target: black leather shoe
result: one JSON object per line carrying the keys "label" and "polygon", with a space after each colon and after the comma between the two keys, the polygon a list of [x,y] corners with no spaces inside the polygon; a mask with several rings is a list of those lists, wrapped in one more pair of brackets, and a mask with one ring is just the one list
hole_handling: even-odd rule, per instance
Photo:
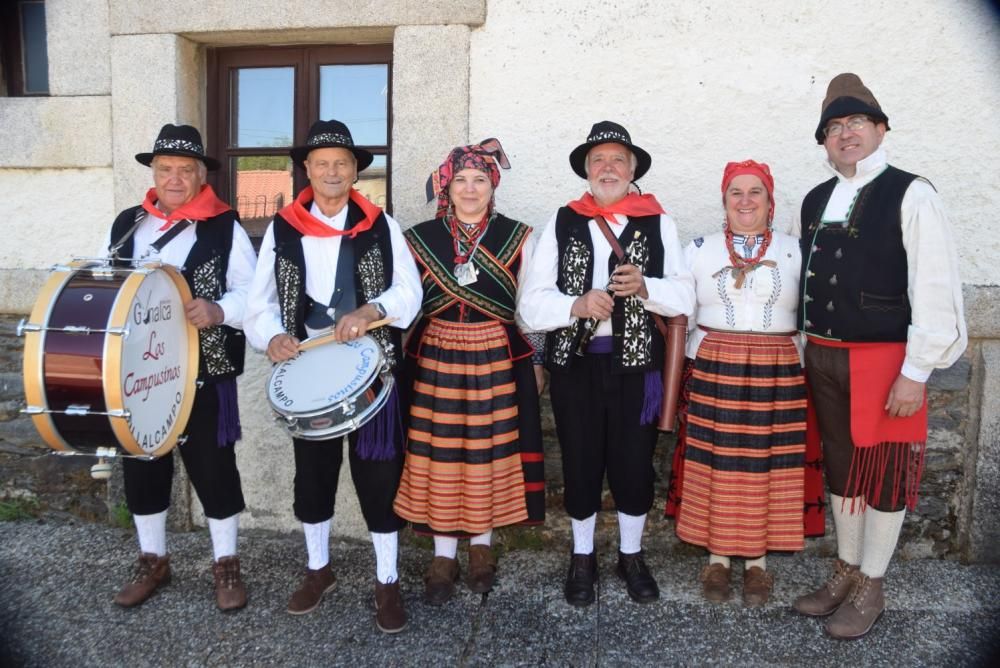
{"label": "black leather shoe", "polygon": [[620,552],[616,571],[619,577],[626,582],[628,594],[633,601],[640,603],[648,603],[659,599],[659,588],[644,561],[641,551],[634,554],[624,554]]}
{"label": "black leather shoe", "polygon": [[564,589],[565,600],[571,605],[578,607],[585,607],[595,602],[595,594],[594,585],[598,578],[597,564],[594,552],[586,555],[572,553],[570,565]]}

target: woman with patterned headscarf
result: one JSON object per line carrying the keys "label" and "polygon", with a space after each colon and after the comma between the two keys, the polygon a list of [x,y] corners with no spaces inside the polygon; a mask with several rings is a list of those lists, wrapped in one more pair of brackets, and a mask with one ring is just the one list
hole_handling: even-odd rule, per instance
{"label": "woman with patterned headscarf", "polygon": [[497,565],[490,545],[493,528],[516,524],[538,524],[544,520],[544,478],[538,391],[532,364],[533,348],[514,321],[519,275],[527,259],[531,228],[496,212],[494,194],[500,179],[500,167],[510,167],[498,140],[489,138],[479,144],[455,148],[428,180],[428,201],[437,196],[437,216],[404,232],[421,271],[423,290],[422,313],[406,344],[408,379],[412,383],[405,466],[395,503],[396,513],[413,523],[415,532],[433,535],[435,555],[425,576],[425,600],[437,606],[452,598],[459,575],[457,548],[459,538],[470,538],[466,583],[473,592],[482,593],[492,589]]}
{"label": "woman with patterned headscarf", "polygon": [[[802,550],[804,542],[806,439],[806,388],[800,361],[800,346],[795,324],[801,256],[796,238],[771,230],[774,212],[774,183],[768,165],[750,160],[727,164],[721,186],[725,217],[722,231],[693,241],[685,250],[686,261],[695,279],[697,304],[687,355],[694,360],[685,391],[684,439],[680,440],[672,492],[680,491],[676,530],[681,540],[705,547],[711,555],[700,576],[706,600],[718,602],[730,599],[730,557],[745,558],[742,598],[745,606],[764,605],[773,589],[773,575],[766,567],[766,552]],[[820,500],[821,486],[811,491]]]}

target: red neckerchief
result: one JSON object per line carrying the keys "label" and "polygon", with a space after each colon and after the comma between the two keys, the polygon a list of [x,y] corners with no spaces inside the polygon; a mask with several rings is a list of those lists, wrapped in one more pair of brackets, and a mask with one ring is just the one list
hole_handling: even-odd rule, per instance
{"label": "red neckerchief", "polygon": [[175,223],[181,220],[190,220],[195,221],[206,220],[231,210],[230,206],[218,198],[211,186],[206,184],[202,186],[200,192],[190,201],[178,208],[167,214],[156,208],[156,188],[149,189],[141,206],[149,213],[157,218],[166,220],[165,224],[159,228],[159,232],[168,229]]}
{"label": "red neckerchief", "polygon": [[593,218],[599,215],[603,217],[610,223],[617,223],[614,214],[622,214],[628,216],[644,216],[662,214],[666,212],[652,194],[640,195],[636,193],[630,193],[620,200],[606,207],[601,207],[590,193],[585,193],[580,199],[571,201],[566,205],[572,210],[589,218]]}
{"label": "red neckerchief", "polygon": [[352,239],[371,228],[375,220],[383,211],[354,189],[350,190],[349,199],[359,206],[366,217],[349,230],[337,230],[324,223],[311,214],[305,205],[312,202],[314,198],[312,186],[307,186],[299,194],[293,202],[280,210],[279,215],[297,230],[306,236],[327,237],[349,235]]}

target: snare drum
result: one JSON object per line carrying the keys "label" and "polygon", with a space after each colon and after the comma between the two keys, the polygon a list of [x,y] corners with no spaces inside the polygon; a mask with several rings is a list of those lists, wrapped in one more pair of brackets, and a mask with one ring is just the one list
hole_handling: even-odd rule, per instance
{"label": "snare drum", "polygon": [[267,396],[272,408],[293,437],[308,440],[324,440],[340,437],[356,430],[373,418],[388,400],[394,381],[381,345],[371,336],[363,336],[355,340],[343,343],[333,342],[304,350],[295,358],[276,364],[267,383]]}
{"label": "snare drum", "polygon": [[176,268],[155,263],[140,267],[116,268],[100,262],[84,261],[54,268],[37,300],[28,321],[20,323],[17,333],[25,335],[24,362],[24,385],[28,412],[44,441],[56,451],[80,454],[115,454],[149,457],[165,455],[176,445],[189,417],[194,398],[198,363],[198,333],[185,317],[184,304],[192,298],[189,286]]}

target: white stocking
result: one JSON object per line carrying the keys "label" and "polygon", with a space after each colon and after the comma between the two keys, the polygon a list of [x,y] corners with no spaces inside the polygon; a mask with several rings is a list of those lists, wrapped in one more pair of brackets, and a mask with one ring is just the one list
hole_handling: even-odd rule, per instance
{"label": "white stocking", "polygon": [[153,554],[161,557],[166,555],[166,524],[167,510],[148,515],[132,515],[136,528],[141,552]]}

